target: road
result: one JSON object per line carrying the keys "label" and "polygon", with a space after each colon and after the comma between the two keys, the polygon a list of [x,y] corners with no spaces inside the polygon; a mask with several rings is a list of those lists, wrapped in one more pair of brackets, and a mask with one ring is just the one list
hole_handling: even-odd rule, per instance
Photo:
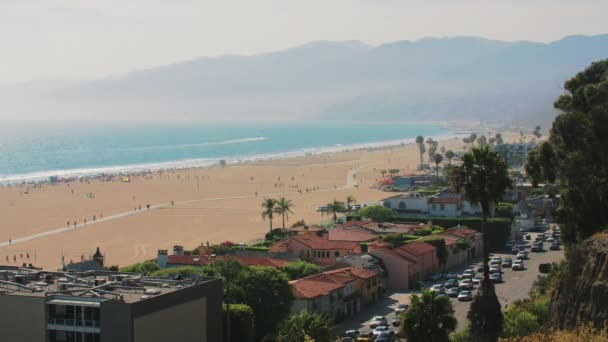
{"label": "road", "polygon": [[[540,274],[538,271],[538,264],[558,261],[564,258],[563,250],[555,251],[545,250],[544,252],[538,253],[529,253],[529,259],[524,261],[526,269],[522,271],[514,271],[509,268],[503,268],[503,276],[504,282],[496,285],[496,289],[499,300],[503,306],[516,300],[528,297],[528,293],[533,283]],[[337,327],[339,334],[347,330],[355,329],[361,332],[366,332],[370,331],[369,324],[372,318],[378,315],[385,316],[390,324],[396,317],[394,310],[399,303],[409,304],[410,295],[420,291],[410,291],[406,292],[394,292],[385,297],[373,306],[365,309],[357,315],[346,321],[340,323]],[[466,322],[466,316],[471,302],[459,302],[456,298],[451,298],[452,303],[458,323],[458,327],[462,327]],[[458,269],[449,270],[461,274],[465,269],[473,267],[476,270],[481,261],[468,265],[464,265]],[[492,256],[510,257],[515,261],[515,255],[504,253],[493,253]],[[533,241],[538,233],[530,233]],[[545,242],[545,249],[548,249],[549,244]],[[435,284],[430,282],[425,283],[429,286]],[[395,327],[393,329],[395,332],[399,329]]]}

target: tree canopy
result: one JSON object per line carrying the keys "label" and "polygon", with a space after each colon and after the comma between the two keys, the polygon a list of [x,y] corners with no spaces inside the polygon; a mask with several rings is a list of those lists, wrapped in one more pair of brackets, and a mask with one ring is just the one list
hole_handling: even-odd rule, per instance
{"label": "tree canopy", "polygon": [[391,219],[393,213],[394,213],[392,209],[379,205],[371,206],[362,208],[359,212],[360,216],[371,219],[375,222],[385,222]]}
{"label": "tree canopy", "polygon": [[449,334],[455,330],[456,326],[456,320],[450,299],[443,296],[437,296],[436,292],[432,292],[426,287],[420,295],[412,294],[410,298],[410,304],[408,310],[401,315],[401,328],[409,341],[434,342],[438,342],[449,341]]}
{"label": "tree canopy", "polygon": [[608,223],[608,202],[605,197],[608,191],[608,108],[608,59],[593,63],[585,70],[565,82],[566,93],[558,98],[553,105],[561,112],[553,122],[548,141],[542,144],[528,156],[526,169],[535,183],[556,181],[560,189],[561,198],[560,205],[556,213],[562,228],[562,239],[569,244],[579,242],[605,227]]}
{"label": "tree canopy", "polygon": [[330,319],[325,315],[321,315],[317,313],[313,313],[311,314],[304,310],[298,314],[292,315],[287,319],[281,323],[277,336],[277,342],[301,342],[308,338],[313,340],[316,342],[331,342],[335,341],[335,336],[333,332],[333,326]]}

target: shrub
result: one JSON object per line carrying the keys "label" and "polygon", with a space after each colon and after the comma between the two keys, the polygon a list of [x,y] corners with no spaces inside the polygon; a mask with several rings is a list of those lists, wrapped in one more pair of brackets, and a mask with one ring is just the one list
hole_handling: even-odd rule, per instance
{"label": "shrub", "polygon": [[220,242],[220,246],[227,247],[229,248],[234,246],[235,244],[234,242],[230,241],[226,240],[228,241],[225,241],[221,243]]}
{"label": "shrub", "polygon": [[381,240],[390,244],[393,248],[398,247],[402,245],[406,242],[420,239],[420,237],[419,236],[409,235],[397,233],[389,233],[389,234],[382,236]]}
{"label": "shrub", "polygon": [[363,208],[358,212],[360,216],[372,219],[375,222],[384,222],[389,221],[392,217],[394,213],[392,209],[379,205],[370,206]]}
{"label": "shrub", "polygon": [[414,231],[414,235],[419,236],[428,236],[432,234],[434,232],[429,228],[422,228]]}
{"label": "shrub", "polygon": [[528,311],[520,309],[516,307],[512,307],[504,312],[504,318],[503,337],[517,337],[526,336],[531,334],[539,329],[540,325],[538,321],[538,317]]}
{"label": "shrub", "polygon": [[295,261],[285,265],[282,269],[289,276],[290,280],[293,280],[305,277],[310,275],[317,274],[321,272],[321,268],[314,264],[303,261]]}
{"label": "shrub", "polygon": [[[245,304],[230,304],[230,331],[231,335],[230,338],[231,342],[241,342],[239,341],[249,342],[253,341],[254,335],[254,316],[252,308]],[[227,305],[223,303],[224,315],[224,319],[226,321]]]}
{"label": "shrub", "polygon": [[161,269],[161,267],[155,262],[150,261],[146,261],[146,262],[137,263],[120,269],[121,272],[123,272],[138,273],[144,275],[148,275],[153,272]]}
{"label": "shrub", "polygon": [[502,202],[501,202],[497,204],[495,211],[497,216],[499,217],[503,217],[512,218],[514,215],[514,205],[510,203]]}

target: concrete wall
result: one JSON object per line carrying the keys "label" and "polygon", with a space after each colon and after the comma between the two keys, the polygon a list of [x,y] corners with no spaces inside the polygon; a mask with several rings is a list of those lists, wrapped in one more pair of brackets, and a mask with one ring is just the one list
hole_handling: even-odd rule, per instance
{"label": "concrete wall", "polygon": [[424,213],[428,213],[428,208],[427,199],[423,197],[418,198],[404,197],[398,197],[396,198],[392,198],[384,200],[383,205],[398,211],[402,210],[413,211],[418,211]]}
{"label": "concrete wall", "polygon": [[135,318],[133,322],[134,337],[133,342],[153,342],[176,341],[188,341],[211,342],[207,337],[207,303],[206,298],[199,298],[177,305],[173,306]]}
{"label": "concrete wall", "polygon": [[369,253],[382,261],[387,271],[387,288],[395,290],[409,290],[409,269],[412,264],[401,258],[383,252],[382,250],[376,249]]}
{"label": "concrete wall", "polygon": [[458,204],[452,204],[450,203],[442,205],[438,203],[429,203],[429,215],[448,217],[458,217],[462,215],[462,211],[459,208]]}
{"label": "concrete wall", "polygon": [[129,342],[133,341],[132,318],[131,306],[127,303],[109,302],[103,302],[100,306],[101,330],[100,339],[101,337],[101,342]]}
{"label": "concrete wall", "polygon": [[46,341],[46,327],[47,323],[45,305],[45,298],[41,296],[5,295],[0,295],[0,341],[24,341],[41,342]]}

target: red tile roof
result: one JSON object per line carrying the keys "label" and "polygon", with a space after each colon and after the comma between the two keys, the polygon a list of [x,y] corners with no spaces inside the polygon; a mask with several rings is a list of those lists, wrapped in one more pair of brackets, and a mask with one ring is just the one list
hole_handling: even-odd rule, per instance
{"label": "red tile roof", "polygon": [[304,233],[309,232],[317,232],[325,230],[325,228],[312,226],[313,227],[303,226],[298,226],[296,227],[290,228],[289,231],[296,232],[300,232]]}
{"label": "red tile roof", "polygon": [[[241,264],[251,266],[264,266],[277,268],[281,268],[288,262],[283,260],[271,258],[261,257],[237,256],[217,256],[216,259],[226,259],[231,258],[240,262]],[[213,262],[214,258],[208,256],[178,255],[169,255],[167,263],[174,265],[207,265]]]}
{"label": "red tile roof", "polygon": [[412,264],[416,264],[415,262],[398,253],[395,251],[388,248],[379,248],[369,253],[375,256],[376,251],[377,252],[378,252],[390,255],[397,258],[401,260]]}
{"label": "red tile roof", "polygon": [[290,282],[292,286],[294,296],[297,298],[308,299],[316,298],[316,297],[328,295],[332,292],[338,289],[343,287],[345,285],[335,282],[328,282],[320,281],[312,279],[302,278],[304,279],[297,280]]}
{"label": "red tile roof", "polygon": [[478,232],[475,230],[464,227],[456,227],[448,229],[443,233],[445,233],[457,236],[463,238],[468,236],[477,234]]}
{"label": "red tile roof", "polygon": [[212,263],[213,259],[207,256],[203,256],[183,255],[168,255],[167,263],[174,265],[206,265]]}
{"label": "red tile roof", "polygon": [[361,221],[348,221],[342,224],[343,227],[347,227],[357,225],[364,225],[369,223],[373,221],[370,220],[365,220]]}
{"label": "red tile roof", "polygon": [[330,240],[326,237],[319,237],[313,234],[303,234],[298,236],[289,238],[289,239],[297,241],[313,249],[320,250],[347,250],[352,251],[358,245],[358,241],[334,241]]}
{"label": "red tile roof", "polygon": [[407,243],[404,245],[397,248],[399,249],[413,255],[418,256],[431,252],[435,252],[436,248],[436,247],[430,244],[423,241],[412,241],[414,242]]}
{"label": "red tile roof", "polygon": [[459,238],[452,236],[444,232],[438,235],[445,240],[446,246],[449,246],[454,244],[459,240],[460,240]]}
{"label": "red tile roof", "polygon": [[377,247],[390,247],[390,243],[381,241],[377,240],[379,241],[375,241],[368,244],[368,246]]}
{"label": "red tile roof", "polygon": [[331,275],[333,276],[343,274],[349,275],[357,278],[366,279],[371,278],[377,275],[379,273],[365,269],[363,269],[358,267],[354,267],[350,267],[340,268],[340,269],[329,271],[323,272],[323,274]]}
{"label": "red tile roof", "polygon": [[353,241],[360,242],[369,241],[377,239],[377,236],[374,234],[358,231],[345,229],[346,228],[337,228],[328,230],[328,237],[330,241]]}
{"label": "red tile roof", "polygon": [[236,256],[232,258],[234,258],[244,265],[255,266],[264,266],[277,268],[281,268],[290,262],[284,260],[272,258],[263,257],[241,256]]}

